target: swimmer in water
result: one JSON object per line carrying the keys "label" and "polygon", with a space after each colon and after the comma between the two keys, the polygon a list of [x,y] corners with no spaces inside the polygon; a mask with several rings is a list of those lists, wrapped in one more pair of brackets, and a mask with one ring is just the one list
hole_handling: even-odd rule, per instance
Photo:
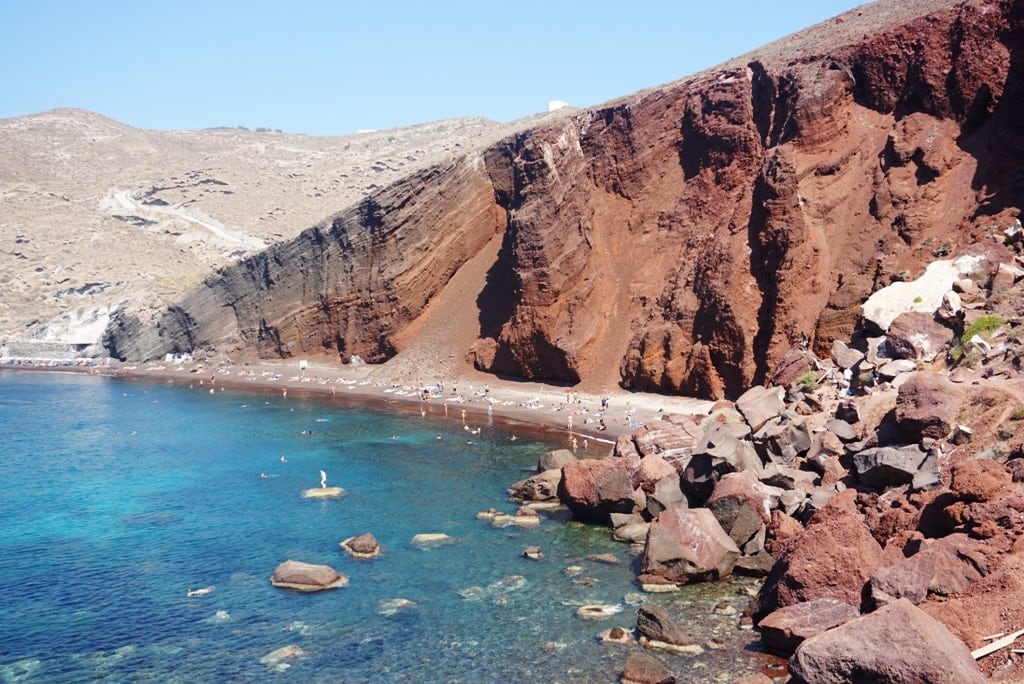
{"label": "swimmer in water", "polygon": [[326,488],[326,480],[327,476],[325,471],[321,469],[320,472],[321,484],[321,488]]}

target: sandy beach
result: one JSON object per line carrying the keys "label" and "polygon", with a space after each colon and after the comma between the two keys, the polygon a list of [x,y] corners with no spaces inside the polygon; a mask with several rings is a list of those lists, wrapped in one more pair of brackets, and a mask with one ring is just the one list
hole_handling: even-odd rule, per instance
{"label": "sandy beach", "polygon": [[208,392],[239,390],[272,394],[287,399],[314,396],[342,406],[375,408],[396,412],[417,413],[461,421],[469,432],[495,423],[512,432],[541,432],[572,449],[574,439],[578,450],[596,456],[603,455],[619,436],[674,414],[707,415],[712,402],[700,399],[631,392],[616,388],[600,393],[579,393],[572,388],[541,383],[500,379],[481,373],[463,373],[456,377],[438,377],[428,374],[411,382],[406,371],[398,374],[388,364],[351,366],[311,360],[302,365],[296,360],[262,360],[250,363],[228,364],[155,362],[118,364],[95,368],[60,367],[49,369],[36,365],[33,369],[94,372],[120,377],[169,382]]}

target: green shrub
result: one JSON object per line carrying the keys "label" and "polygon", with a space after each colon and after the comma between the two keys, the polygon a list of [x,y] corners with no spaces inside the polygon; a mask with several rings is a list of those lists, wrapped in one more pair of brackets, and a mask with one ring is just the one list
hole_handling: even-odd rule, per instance
{"label": "green shrub", "polygon": [[1019,406],[1010,413],[1009,419],[1016,421],[1024,420],[1024,406]]}
{"label": "green shrub", "polygon": [[1006,319],[997,315],[987,315],[978,319],[966,328],[960,338],[961,344],[966,344],[975,334],[979,335],[983,338],[987,338],[995,331],[1006,323]]}
{"label": "green shrub", "polygon": [[803,390],[808,392],[812,391],[816,388],[818,377],[816,371],[810,370],[798,377],[795,381]]}

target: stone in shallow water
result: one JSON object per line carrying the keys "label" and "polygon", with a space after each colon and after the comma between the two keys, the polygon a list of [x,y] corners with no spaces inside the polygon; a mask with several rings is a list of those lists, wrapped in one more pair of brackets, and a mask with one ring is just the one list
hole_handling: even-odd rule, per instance
{"label": "stone in shallow water", "polygon": [[297,645],[291,644],[275,650],[262,657],[259,662],[262,664],[275,664],[281,661],[305,655],[305,652]]}
{"label": "stone in shallow water", "polygon": [[625,684],[675,684],[676,678],[670,669],[652,655],[641,650],[631,652],[628,657],[622,675],[621,681]]}
{"label": "stone in shallow water", "polygon": [[529,546],[523,551],[522,556],[528,559],[533,560],[539,560],[543,559],[543,554],[541,548],[538,546]]}
{"label": "stone in shallow water", "polygon": [[311,488],[304,491],[302,497],[309,499],[318,499],[339,498],[345,496],[346,494],[345,490],[340,487],[319,487],[317,488]]}
{"label": "stone in shallow water", "polygon": [[634,642],[634,637],[630,631],[620,626],[616,626],[603,631],[598,634],[598,638],[603,642],[607,643],[626,644]]}
{"label": "stone in shallow water", "polygon": [[411,610],[417,607],[416,602],[403,598],[393,598],[391,599],[379,599],[377,606],[377,614],[385,616],[391,616],[401,612]]}
{"label": "stone in shallow water", "polygon": [[622,612],[623,608],[621,604],[588,604],[580,607],[577,611],[578,616],[585,619],[604,619]]}
{"label": "stone in shallow water", "polygon": [[312,592],[343,587],[348,584],[348,579],[329,566],[312,564],[291,560],[287,560],[279,565],[275,570],[270,582],[277,587],[306,592]]}
{"label": "stone in shallow water", "polygon": [[699,654],[704,650],[691,635],[661,607],[644,605],[639,608],[637,616],[637,630],[641,644],[649,647],[689,654]]}
{"label": "stone in shallow water", "polygon": [[379,544],[375,537],[369,533],[365,533],[345,539],[340,544],[341,547],[352,556],[359,559],[368,559],[378,557],[381,553],[381,549]]}
{"label": "stone in shallow water", "polygon": [[411,541],[412,545],[418,548],[425,549],[454,542],[453,538],[446,534],[440,533],[421,533],[414,536]]}

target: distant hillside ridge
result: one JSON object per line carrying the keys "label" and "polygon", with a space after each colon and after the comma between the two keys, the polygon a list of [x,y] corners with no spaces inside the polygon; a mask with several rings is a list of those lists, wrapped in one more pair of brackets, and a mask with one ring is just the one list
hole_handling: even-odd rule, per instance
{"label": "distant hillside ridge", "polygon": [[543,116],[507,125],[476,118],[432,122],[406,128],[335,137],[319,137],[227,128],[201,131],[158,131],[133,128],[98,114],[76,109],[61,109],[0,121],[0,279],[6,295],[0,299],[0,340],[94,346],[100,339],[113,310],[153,311],[163,309],[187,294],[220,268],[275,244],[286,243],[317,222],[416,171],[472,149],[481,149]]}

